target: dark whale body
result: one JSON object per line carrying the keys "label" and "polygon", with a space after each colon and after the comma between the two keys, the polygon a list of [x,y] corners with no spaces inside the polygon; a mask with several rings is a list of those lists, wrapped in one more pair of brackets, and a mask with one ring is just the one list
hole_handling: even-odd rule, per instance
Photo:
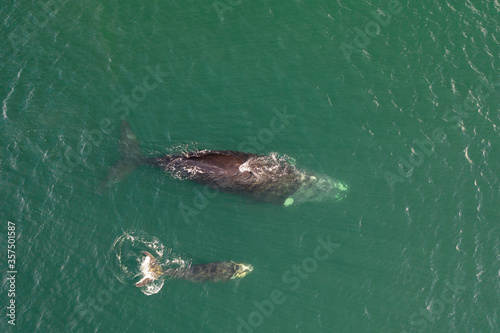
{"label": "dark whale body", "polygon": [[106,187],[115,182],[141,164],[149,164],[160,168],[172,174],[181,179],[189,179],[201,184],[207,185],[220,191],[234,193],[247,196],[265,202],[288,205],[305,201],[318,201],[329,196],[335,200],[341,199],[348,187],[341,182],[325,176],[318,176],[299,170],[286,159],[278,157],[274,154],[262,155],[226,150],[205,150],[147,158],[142,157],[140,146],[135,135],[126,121],[122,121],[120,147],[122,158],[111,170],[103,187]]}
{"label": "dark whale body", "polygon": [[228,281],[237,278],[242,278],[253,270],[252,265],[248,264],[236,263],[232,261],[216,262],[191,265],[175,269],[164,269],[159,265],[154,257],[147,251],[142,252],[145,256],[145,276],[134,285],[138,287],[143,287],[161,278],[170,277],[187,280],[195,282],[213,282]]}
{"label": "dark whale body", "polygon": [[[148,159],[148,163],[156,166],[183,179],[189,179],[201,184],[204,184],[221,191],[234,193],[251,197],[261,201],[279,204],[283,204],[285,200],[298,190],[300,185],[294,168],[285,163],[279,163],[268,156],[262,156],[254,154],[227,150],[222,151],[204,150],[200,151]],[[267,165],[273,165],[264,175],[257,173]]]}

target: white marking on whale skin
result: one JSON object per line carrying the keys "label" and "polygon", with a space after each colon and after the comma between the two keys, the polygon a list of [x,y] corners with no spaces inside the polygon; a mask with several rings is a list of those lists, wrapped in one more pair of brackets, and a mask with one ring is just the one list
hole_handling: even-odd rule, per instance
{"label": "white marking on whale skin", "polygon": [[249,172],[253,174],[257,179],[279,176],[281,172],[280,171],[283,167],[280,162],[273,154],[272,156],[265,156],[254,158],[250,158],[244,163],[240,165],[239,170],[241,172]]}
{"label": "white marking on whale skin", "polygon": [[249,159],[239,166],[239,170],[241,173],[246,172],[251,172],[253,171],[251,165],[250,167],[249,163],[251,159]]}
{"label": "white marking on whale skin", "polygon": [[183,170],[189,174],[194,175],[199,174],[203,174],[205,173],[202,169],[197,166],[185,166],[184,165]]}

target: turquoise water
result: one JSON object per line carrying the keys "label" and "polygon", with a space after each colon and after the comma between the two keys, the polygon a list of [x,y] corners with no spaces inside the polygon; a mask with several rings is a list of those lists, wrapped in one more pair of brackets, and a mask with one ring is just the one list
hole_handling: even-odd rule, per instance
{"label": "turquoise water", "polygon": [[[2,25],[0,79],[0,166],[2,245],[1,331],[43,332],[498,332],[500,311],[499,144],[500,139],[499,4],[494,1],[470,1],[455,4],[443,1],[317,1],[284,3],[239,1],[191,2],[163,1],[74,3],[52,0],[45,2],[6,1],[1,6]],[[148,157],[185,149],[229,149],[286,155],[295,159],[297,167],[348,183],[349,194],[339,202],[308,203],[287,207],[261,203],[230,194],[207,192],[204,186],[172,178],[157,169],[141,167],[100,195],[95,191],[119,156],[118,143],[121,118],[129,121]],[[129,234],[142,236],[142,244],[161,248],[164,260],[180,259],[194,263],[231,260],[253,264],[254,271],[242,279],[221,283],[199,283],[170,279],[154,294],[147,296],[117,266],[116,239]],[[15,296],[10,294],[12,278],[6,257],[15,238]],[[15,327],[9,323],[7,306],[15,300]],[[15,237],[9,239],[9,222],[15,225]]]}

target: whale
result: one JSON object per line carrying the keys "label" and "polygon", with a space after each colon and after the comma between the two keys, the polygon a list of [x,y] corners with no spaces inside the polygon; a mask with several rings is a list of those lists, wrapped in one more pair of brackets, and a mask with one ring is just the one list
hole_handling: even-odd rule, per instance
{"label": "whale", "polygon": [[148,285],[159,279],[170,277],[195,282],[215,282],[228,281],[234,279],[241,278],[253,271],[253,266],[249,264],[238,263],[231,261],[215,262],[190,265],[178,268],[164,269],[150,253],[146,251],[141,251],[144,255],[144,259],[141,264],[141,270],[144,274],[142,278],[134,285],[137,287],[143,287]]}
{"label": "whale", "polygon": [[279,156],[275,153],[265,155],[229,150],[206,150],[191,151],[152,157],[143,156],[139,141],[127,121],[122,120],[119,147],[121,158],[111,169],[106,179],[99,188],[99,193],[116,183],[140,165],[150,165],[161,169],[179,179],[187,179],[205,185],[222,192],[228,192],[252,198],[259,201],[287,206],[294,205],[309,201],[340,200],[345,197],[348,187],[345,183],[325,175],[320,175],[304,171],[295,167],[293,159]]}

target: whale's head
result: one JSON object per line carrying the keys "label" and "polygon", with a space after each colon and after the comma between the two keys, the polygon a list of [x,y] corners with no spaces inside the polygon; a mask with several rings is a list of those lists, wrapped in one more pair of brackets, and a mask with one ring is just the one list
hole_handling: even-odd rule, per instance
{"label": "whale's head", "polygon": [[319,175],[305,174],[305,173],[301,175],[300,182],[301,184],[298,190],[291,196],[284,201],[284,206],[294,205],[310,201],[316,202],[321,201],[339,201],[345,197],[348,189],[348,186],[343,182],[324,175]]}
{"label": "whale's head", "polygon": [[253,271],[253,267],[251,264],[247,264],[239,263],[232,262],[234,266],[235,270],[235,272],[231,278],[232,279],[238,278],[242,278],[248,274]]}

